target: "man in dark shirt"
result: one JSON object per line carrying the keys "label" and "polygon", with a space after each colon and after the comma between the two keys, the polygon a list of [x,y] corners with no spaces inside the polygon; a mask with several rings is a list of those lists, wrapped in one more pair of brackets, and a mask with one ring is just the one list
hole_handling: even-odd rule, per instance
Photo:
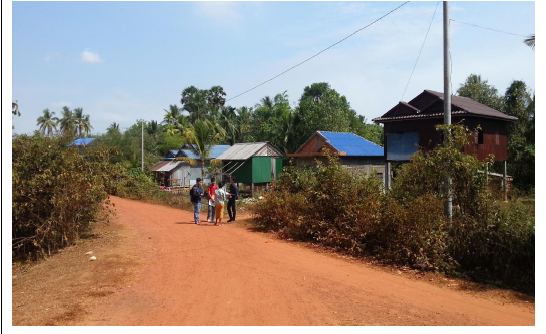
{"label": "man in dark shirt", "polygon": [[230,181],[230,185],[228,197],[229,197],[227,208],[228,214],[230,219],[226,222],[234,222],[236,217],[236,199],[238,199],[239,191],[239,190],[235,183],[237,178],[233,177],[232,177]]}
{"label": "man in dark shirt", "polygon": [[195,224],[200,224],[200,219],[199,215],[201,208],[201,196],[204,196],[202,195],[200,187],[202,183],[201,177],[196,179],[196,184],[194,185],[190,191],[191,199],[192,204],[193,202],[194,208],[194,218]]}

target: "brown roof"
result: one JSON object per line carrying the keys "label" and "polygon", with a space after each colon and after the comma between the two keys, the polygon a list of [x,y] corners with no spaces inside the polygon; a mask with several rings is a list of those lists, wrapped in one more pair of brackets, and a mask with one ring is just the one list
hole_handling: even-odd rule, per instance
{"label": "brown roof", "polygon": [[[408,103],[401,102],[399,103],[405,106],[411,106],[416,112],[411,114],[398,115],[394,112],[394,108],[382,116],[378,118],[373,119],[373,121],[379,123],[389,121],[412,119],[419,118],[436,118],[443,117],[444,112],[437,112],[437,103],[444,100],[444,94],[442,93],[430,90],[424,90],[424,91]],[[451,95],[452,115],[460,115],[479,116],[504,120],[507,121],[514,121],[518,119],[516,117],[510,116],[475,101],[469,98]],[[414,105],[415,101],[420,98],[424,93],[436,97],[432,102],[425,106],[420,110],[416,109]]]}
{"label": "brown roof", "polygon": [[168,161],[161,161],[157,163],[149,169],[152,171],[156,171],[160,168],[164,166],[170,162],[172,162],[167,160]]}

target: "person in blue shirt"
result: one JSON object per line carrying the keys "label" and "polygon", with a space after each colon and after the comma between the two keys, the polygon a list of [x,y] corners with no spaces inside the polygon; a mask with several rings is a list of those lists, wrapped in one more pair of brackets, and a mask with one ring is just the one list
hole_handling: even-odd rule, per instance
{"label": "person in blue shirt", "polygon": [[230,219],[226,222],[234,222],[236,217],[236,199],[238,199],[239,194],[239,190],[235,183],[236,181],[236,177],[232,177],[230,181],[230,183],[229,194],[227,194],[229,198],[228,202],[227,207],[228,214]]}
{"label": "person in blue shirt", "polygon": [[201,191],[200,187],[202,183],[201,177],[196,179],[196,184],[194,185],[190,191],[191,202],[193,203],[194,207],[194,216],[195,224],[200,224],[200,220],[199,215],[201,208],[201,198],[203,195]]}

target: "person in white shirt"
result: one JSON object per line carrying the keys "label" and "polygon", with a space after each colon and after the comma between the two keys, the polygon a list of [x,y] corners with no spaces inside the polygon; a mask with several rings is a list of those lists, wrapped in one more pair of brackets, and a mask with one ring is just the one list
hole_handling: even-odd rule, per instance
{"label": "person in white shirt", "polygon": [[221,227],[221,224],[223,216],[224,208],[224,204],[226,197],[226,192],[224,186],[224,182],[220,182],[219,184],[219,188],[215,191],[215,198],[216,220],[214,225],[218,226],[219,224]]}

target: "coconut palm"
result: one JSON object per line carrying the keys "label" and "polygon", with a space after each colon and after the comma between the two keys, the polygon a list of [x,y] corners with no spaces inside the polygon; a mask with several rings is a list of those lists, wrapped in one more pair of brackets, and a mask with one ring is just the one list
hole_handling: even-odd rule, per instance
{"label": "coconut palm", "polygon": [[114,122],[106,129],[107,131],[107,133],[111,133],[115,131],[119,132],[119,124],[115,122]]}
{"label": "coconut palm", "polygon": [[164,109],[166,113],[163,120],[162,124],[167,124],[176,125],[178,117],[182,115],[182,113],[183,109],[178,107],[176,106],[178,105],[171,105],[170,104],[169,109],[170,110]]}
{"label": "coconut palm", "polygon": [[76,108],[73,110],[74,130],[74,135],[77,136],[82,136],[82,133],[85,134],[89,133],[91,129],[94,129],[91,125],[89,120],[91,116],[83,114],[83,109],[81,108]]}
{"label": "coconut palm", "polygon": [[63,134],[68,135],[68,134],[72,135],[74,134],[76,129],[74,117],[73,112],[69,107],[65,106],[64,106],[62,111],[61,112],[62,117],[59,121],[60,129],[63,133]]}
{"label": "coconut palm", "polygon": [[535,34],[533,34],[524,40],[524,42],[525,44],[530,47],[534,50],[535,48]]}
{"label": "coconut palm", "polygon": [[219,123],[229,136],[228,140],[229,140],[230,145],[234,145],[236,138],[236,134],[238,131],[236,121],[236,117],[235,108],[229,106],[222,108],[222,110],[219,119]]}
{"label": "coconut palm", "polygon": [[205,160],[210,159],[211,150],[212,146],[219,144],[226,135],[225,130],[217,124],[205,119],[197,119],[194,124],[191,125],[182,133],[190,147],[190,149],[198,158],[201,163],[202,179],[205,179]]}
{"label": "coconut palm", "polygon": [[86,113],[80,123],[81,129],[82,130],[84,134],[88,134],[93,128],[90,123],[90,115]]}
{"label": "coconut palm", "polygon": [[54,117],[55,112],[50,112],[47,108],[43,110],[43,116],[38,117],[37,121],[37,125],[41,126],[38,128],[49,136],[52,134],[53,130],[56,130],[59,120],[57,117]]}

